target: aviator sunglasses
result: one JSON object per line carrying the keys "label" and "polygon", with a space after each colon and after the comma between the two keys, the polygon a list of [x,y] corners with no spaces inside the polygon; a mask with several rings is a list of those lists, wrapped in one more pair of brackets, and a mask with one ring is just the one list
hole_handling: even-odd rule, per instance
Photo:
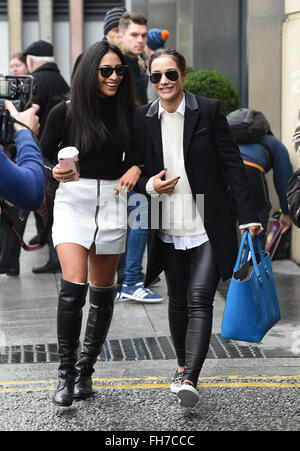
{"label": "aviator sunglasses", "polygon": [[[170,69],[165,72],[165,76],[171,81],[175,81],[178,80],[179,76],[178,72],[174,69]],[[158,83],[161,80],[163,73],[159,72],[155,72],[150,75],[150,81],[154,84]]]}
{"label": "aviator sunglasses", "polygon": [[126,65],[119,65],[114,68],[109,66],[105,67],[100,67],[96,70],[100,71],[103,78],[107,78],[112,75],[113,72],[115,71],[118,76],[124,76],[127,70],[128,66]]}

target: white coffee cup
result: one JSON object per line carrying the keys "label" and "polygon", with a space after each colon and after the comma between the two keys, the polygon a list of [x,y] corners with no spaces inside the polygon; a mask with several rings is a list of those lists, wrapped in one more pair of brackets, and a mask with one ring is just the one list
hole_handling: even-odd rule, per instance
{"label": "white coffee cup", "polygon": [[74,174],[73,181],[78,181],[79,179],[80,172],[79,163],[79,152],[77,148],[75,147],[70,146],[68,147],[62,148],[58,153],[58,161],[60,165],[63,169],[68,169],[72,170]]}
{"label": "white coffee cup", "polygon": [[77,148],[72,146],[67,147],[63,148],[58,152],[58,159],[63,158],[73,158],[75,162],[78,162],[79,160],[79,152]]}

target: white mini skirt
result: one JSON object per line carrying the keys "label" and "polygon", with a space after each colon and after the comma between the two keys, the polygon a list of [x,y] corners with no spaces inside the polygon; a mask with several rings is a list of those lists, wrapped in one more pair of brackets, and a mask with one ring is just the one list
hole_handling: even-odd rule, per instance
{"label": "white mini skirt", "polygon": [[127,193],[121,193],[116,195],[114,189],[117,185],[119,180],[102,180],[81,178],[78,182],[74,182],[60,183],[55,195],[54,210],[54,219],[52,233],[53,242],[55,247],[59,244],[66,243],[75,243],[81,245],[87,249],[95,242],[96,254],[120,254],[125,252],[127,225]]}

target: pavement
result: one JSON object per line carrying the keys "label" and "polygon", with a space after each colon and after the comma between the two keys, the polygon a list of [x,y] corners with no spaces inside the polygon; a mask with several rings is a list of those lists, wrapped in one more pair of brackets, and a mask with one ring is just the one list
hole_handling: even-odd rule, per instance
{"label": "pavement", "polygon": [[[50,400],[57,380],[56,329],[56,310],[61,274],[33,275],[31,268],[46,263],[48,252],[45,248],[37,252],[21,252],[21,272],[19,278],[0,275],[0,431],[104,431],[113,433],[115,442],[125,435],[129,439],[136,431],[179,431],[183,441],[201,431],[246,430],[291,431],[300,430],[300,405],[299,401],[300,371],[300,268],[290,260],[273,261],[273,269],[281,310],[282,320],[269,331],[260,344],[237,342],[221,339],[220,331],[228,283],[221,283],[215,298],[213,331],[210,349],[199,379],[200,401],[193,409],[181,408],[175,395],[170,393],[169,385],[176,368],[176,362],[168,327],[166,286],[164,277],[152,288],[165,297],[161,304],[145,304],[133,301],[116,302],[113,320],[104,349],[95,367],[94,380],[94,395],[90,400],[74,402],[71,408],[64,409],[55,407]],[[35,234],[34,217],[30,216],[25,234],[26,241]],[[84,311],[83,325],[89,308],[86,304]],[[154,440],[149,446],[162,445]],[[140,442],[141,447],[150,443]]]}

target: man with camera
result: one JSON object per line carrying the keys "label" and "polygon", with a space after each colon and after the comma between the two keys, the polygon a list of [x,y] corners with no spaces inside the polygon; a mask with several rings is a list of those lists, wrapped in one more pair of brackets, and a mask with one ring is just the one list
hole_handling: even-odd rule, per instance
{"label": "man with camera", "polygon": [[8,158],[4,151],[6,149],[0,147],[0,197],[9,202],[23,209],[32,210],[38,209],[43,201],[45,181],[46,177],[42,157],[39,149],[32,134],[38,134],[39,128],[39,120],[37,113],[39,109],[38,105],[32,105],[32,107],[22,112],[18,112],[12,102],[6,101],[5,106],[11,117],[14,118],[15,141],[17,149],[17,157],[16,164]]}
{"label": "man with camera", "polygon": [[[54,48],[52,44],[43,40],[33,41],[24,51],[22,55],[26,57],[26,61],[30,74],[35,78],[37,85],[37,89],[34,98],[34,102],[40,106],[39,114],[40,120],[40,129],[38,137],[41,138],[47,119],[48,115],[52,108],[62,100],[63,100],[69,91],[69,87],[60,72],[58,66],[55,61]],[[48,261],[41,266],[31,268],[35,274],[61,272],[61,270],[56,251],[53,245],[51,231],[48,236]],[[38,235],[30,240],[29,244],[36,244],[38,240]]]}

